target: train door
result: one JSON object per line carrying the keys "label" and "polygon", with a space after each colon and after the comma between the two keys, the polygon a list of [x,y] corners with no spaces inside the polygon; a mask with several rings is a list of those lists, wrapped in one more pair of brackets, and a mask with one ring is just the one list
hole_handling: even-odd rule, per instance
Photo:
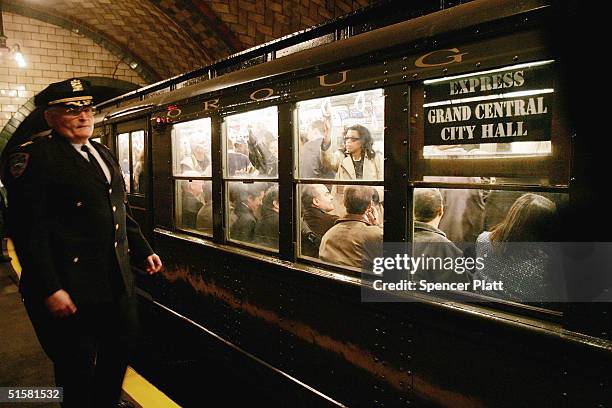
{"label": "train door", "polygon": [[146,120],[137,120],[118,124],[115,130],[115,152],[123,173],[129,203],[134,217],[141,227],[142,231],[150,241],[152,234],[151,196],[150,159],[149,144],[147,140],[148,128]]}

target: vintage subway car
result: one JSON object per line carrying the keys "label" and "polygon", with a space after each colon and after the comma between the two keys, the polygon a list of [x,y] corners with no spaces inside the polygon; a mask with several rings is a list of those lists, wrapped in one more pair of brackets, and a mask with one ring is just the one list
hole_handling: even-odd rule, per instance
{"label": "vintage subway car", "polygon": [[[589,189],[573,173],[581,146],[570,111],[573,87],[564,79],[568,69],[559,45],[558,9],[544,1],[474,1],[334,41],[324,36],[299,50],[299,45],[264,53],[268,61],[225,72],[204,69],[100,104],[95,134],[114,150],[124,170],[129,202],[166,266],[159,276],[139,279],[150,349],[133,364],[188,407],[213,396],[225,373],[239,372],[242,380],[231,387],[263,390],[272,405],[421,406],[472,407],[608,406],[611,356],[609,305],[605,303],[527,302],[501,296],[467,293],[393,293],[383,302],[364,301],[374,290],[375,278],[344,257],[323,256],[309,246],[322,238],[306,220],[304,196],[315,190],[333,202],[328,214],[345,215],[345,194],[356,186],[371,186],[384,243],[412,241],[414,233],[413,197],[420,188],[441,188],[450,214],[472,204],[457,220],[475,220],[470,231],[454,231],[450,215],[439,226],[462,249],[503,220],[518,196],[532,192],[570,213]],[[356,158],[348,147],[356,143],[367,144],[368,155]],[[344,153],[338,168],[323,165],[331,154]],[[354,136],[361,125],[368,130],[368,137]],[[265,228],[258,228],[266,217],[273,219]],[[539,287],[540,281],[526,281],[526,286]],[[173,363],[164,362],[162,355],[174,356]]]}

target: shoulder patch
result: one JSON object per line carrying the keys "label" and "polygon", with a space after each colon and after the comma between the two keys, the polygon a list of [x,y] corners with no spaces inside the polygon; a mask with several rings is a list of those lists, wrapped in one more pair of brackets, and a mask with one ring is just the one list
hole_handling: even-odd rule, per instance
{"label": "shoulder patch", "polygon": [[29,160],[29,153],[15,153],[10,156],[9,160],[10,172],[13,177],[16,178],[20,177],[25,171],[27,167]]}

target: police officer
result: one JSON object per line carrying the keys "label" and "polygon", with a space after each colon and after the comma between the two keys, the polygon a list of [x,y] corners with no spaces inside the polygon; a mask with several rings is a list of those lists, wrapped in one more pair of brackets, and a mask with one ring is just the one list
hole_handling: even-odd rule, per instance
{"label": "police officer", "polygon": [[20,289],[29,315],[42,346],[54,364],[56,384],[64,388],[64,407],[114,407],[118,404],[129,351],[132,345],[137,322],[133,277],[129,262],[142,264],[150,274],[158,272],[162,265],[159,257],[153,252],[130,213],[121,170],[115,158],[105,146],[90,140],[94,126],[91,85],[87,80],[72,78],[49,86],[36,96],[35,104],[45,109],[44,116],[52,131],[49,136],[42,136],[21,145],[10,155],[5,176],[10,201],[9,226],[22,267]]}

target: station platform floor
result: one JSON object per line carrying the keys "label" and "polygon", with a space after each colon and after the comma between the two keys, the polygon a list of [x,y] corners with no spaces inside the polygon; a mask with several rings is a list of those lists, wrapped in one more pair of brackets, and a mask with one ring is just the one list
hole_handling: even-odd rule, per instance
{"label": "station platform floor", "polygon": [[[41,387],[54,385],[53,368],[52,364],[43,351],[38,341],[18,291],[17,284],[19,278],[20,268],[9,242],[9,253],[13,259],[11,263],[0,263],[0,387]],[[129,367],[123,383],[123,399],[130,402],[137,408],[172,408],[181,407],[149,382],[133,368]],[[16,404],[0,403],[0,407],[8,407],[25,408],[29,407],[38,408],[59,408],[59,404],[53,403],[22,403]]]}
{"label": "station platform floor", "polygon": [[[161,408],[217,406],[232,407],[254,406],[279,407],[306,407],[331,406],[329,402],[313,392],[303,384],[277,372],[241,350],[227,346],[219,336],[207,332],[194,324],[186,324],[185,320],[146,296],[139,295],[140,328],[135,352],[123,382],[123,399],[132,403],[135,408]],[[43,351],[37,339],[17,288],[21,268],[10,240],[7,246],[7,254],[13,258],[10,263],[0,263],[0,387],[41,387],[54,385],[52,364]],[[18,408],[37,407],[59,408],[58,404],[20,403],[5,406]]]}

